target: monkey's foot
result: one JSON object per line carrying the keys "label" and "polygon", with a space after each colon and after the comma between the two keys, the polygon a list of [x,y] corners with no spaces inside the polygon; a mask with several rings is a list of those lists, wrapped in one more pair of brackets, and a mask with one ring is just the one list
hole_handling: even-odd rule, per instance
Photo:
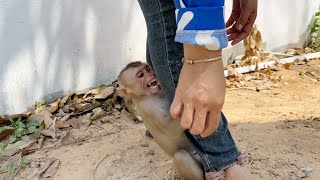
{"label": "monkey's foot", "polygon": [[224,180],[226,179],[226,175],[225,171],[221,171],[217,172],[206,172],[205,179],[208,180]]}
{"label": "monkey's foot", "polygon": [[243,166],[250,165],[252,161],[250,160],[252,160],[251,153],[244,150],[242,151],[241,152],[237,159],[238,160],[237,164],[243,167]]}

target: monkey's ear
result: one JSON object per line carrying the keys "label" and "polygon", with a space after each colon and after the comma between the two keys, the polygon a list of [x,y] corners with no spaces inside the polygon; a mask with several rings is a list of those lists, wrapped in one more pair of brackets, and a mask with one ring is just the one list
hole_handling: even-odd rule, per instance
{"label": "monkey's ear", "polygon": [[116,89],[117,94],[121,97],[125,98],[129,98],[131,94],[131,91],[128,89],[122,86],[118,87]]}

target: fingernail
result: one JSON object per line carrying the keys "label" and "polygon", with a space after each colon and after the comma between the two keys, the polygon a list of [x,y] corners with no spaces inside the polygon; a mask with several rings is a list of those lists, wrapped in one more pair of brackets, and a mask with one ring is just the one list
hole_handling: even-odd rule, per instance
{"label": "fingernail", "polygon": [[241,24],[239,24],[237,29],[239,30],[237,31],[241,31],[243,27],[243,25]]}

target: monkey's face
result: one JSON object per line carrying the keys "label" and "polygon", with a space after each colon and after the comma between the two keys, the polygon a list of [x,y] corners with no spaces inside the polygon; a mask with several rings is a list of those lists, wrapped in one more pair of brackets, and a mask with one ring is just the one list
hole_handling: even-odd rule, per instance
{"label": "monkey's face", "polygon": [[128,69],[123,75],[127,85],[130,90],[131,88],[132,93],[137,96],[153,95],[161,93],[161,88],[156,78],[156,76],[152,69],[146,64],[142,64],[141,66],[133,68]]}

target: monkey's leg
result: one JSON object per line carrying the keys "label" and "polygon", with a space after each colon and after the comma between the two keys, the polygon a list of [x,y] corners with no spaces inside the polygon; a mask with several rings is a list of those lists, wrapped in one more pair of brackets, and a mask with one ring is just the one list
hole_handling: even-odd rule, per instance
{"label": "monkey's leg", "polygon": [[186,180],[203,180],[205,179],[204,172],[202,165],[197,162],[196,159],[194,159],[190,153],[184,150],[178,150],[174,155],[174,162],[177,169],[183,176]]}

